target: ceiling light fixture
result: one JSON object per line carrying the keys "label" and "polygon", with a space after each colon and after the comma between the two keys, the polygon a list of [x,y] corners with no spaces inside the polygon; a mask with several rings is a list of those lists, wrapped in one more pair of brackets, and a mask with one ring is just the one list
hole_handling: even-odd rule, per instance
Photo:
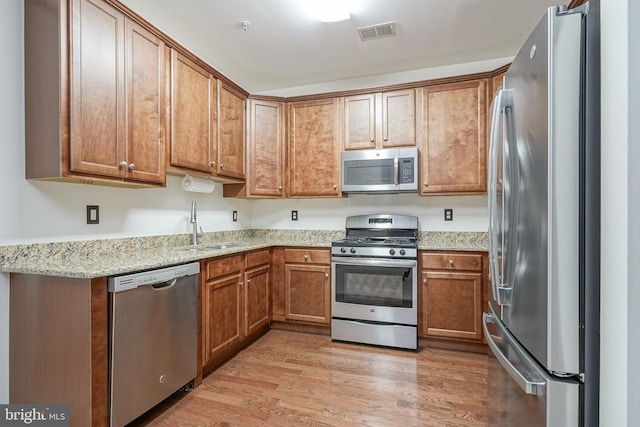
{"label": "ceiling light fixture", "polygon": [[323,22],[335,22],[350,19],[351,7],[351,1],[345,0],[306,0],[305,2],[308,13],[315,19],[317,19]]}

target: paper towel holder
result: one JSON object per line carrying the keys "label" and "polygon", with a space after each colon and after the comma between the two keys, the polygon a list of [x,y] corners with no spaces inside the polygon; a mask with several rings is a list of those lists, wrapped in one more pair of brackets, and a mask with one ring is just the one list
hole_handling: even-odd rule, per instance
{"label": "paper towel holder", "polygon": [[212,193],[215,187],[215,183],[209,178],[204,178],[194,177],[187,173],[182,181],[182,188],[186,191],[191,192]]}

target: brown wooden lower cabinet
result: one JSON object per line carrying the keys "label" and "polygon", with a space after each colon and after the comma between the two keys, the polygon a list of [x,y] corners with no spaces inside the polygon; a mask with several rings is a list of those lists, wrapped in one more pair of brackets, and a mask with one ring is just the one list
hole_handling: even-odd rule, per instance
{"label": "brown wooden lower cabinet", "polygon": [[433,337],[476,342],[482,342],[483,338],[482,327],[482,312],[486,295],[486,287],[484,279],[487,275],[488,262],[486,254],[458,252],[454,253],[438,252],[422,252],[420,256],[420,263],[421,267],[419,309],[420,314],[419,329],[419,335],[423,337]]}
{"label": "brown wooden lower cabinet", "polygon": [[330,266],[313,265],[287,264],[285,267],[285,319],[324,324],[328,325],[330,322],[330,293],[329,282]]}
{"label": "brown wooden lower cabinet", "polygon": [[330,326],[330,249],[314,249],[294,247],[275,248],[273,252],[273,284],[272,319],[277,322],[285,322],[291,325],[295,324],[318,325],[325,327]]}
{"label": "brown wooden lower cabinet", "polygon": [[69,405],[69,426],[109,426],[108,392],[108,299],[106,278],[86,279],[11,273],[9,335],[9,397],[12,404],[60,403]]}
{"label": "brown wooden lower cabinet", "polygon": [[270,251],[268,249],[255,252],[206,260],[202,261],[202,314],[203,318],[202,365],[205,371],[211,369],[230,357],[246,345],[268,330],[269,324],[269,297]]}

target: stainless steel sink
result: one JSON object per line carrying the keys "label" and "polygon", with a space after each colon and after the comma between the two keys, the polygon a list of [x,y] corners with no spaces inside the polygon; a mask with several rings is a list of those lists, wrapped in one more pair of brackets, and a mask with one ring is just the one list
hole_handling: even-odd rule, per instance
{"label": "stainless steel sink", "polygon": [[239,244],[233,243],[223,243],[225,244],[211,245],[205,245],[193,246],[180,249],[184,251],[195,252],[200,252],[204,251],[219,250],[226,249],[239,246]]}
{"label": "stainless steel sink", "polygon": [[227,243],[223,244],[215,245],[209,245],[203,247],[211,250],[220,249],[225,249],[239,246],[238,244],[232,243]]}

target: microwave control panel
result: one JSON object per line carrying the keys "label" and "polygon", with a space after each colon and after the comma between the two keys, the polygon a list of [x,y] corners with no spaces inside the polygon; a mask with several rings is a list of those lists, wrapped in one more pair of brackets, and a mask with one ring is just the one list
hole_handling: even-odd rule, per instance
{"label": "microwave control panel", "polygon": [[416,178],[414,175],[414,158],[399,158],[399,184],[410,184],[415,182]]}

